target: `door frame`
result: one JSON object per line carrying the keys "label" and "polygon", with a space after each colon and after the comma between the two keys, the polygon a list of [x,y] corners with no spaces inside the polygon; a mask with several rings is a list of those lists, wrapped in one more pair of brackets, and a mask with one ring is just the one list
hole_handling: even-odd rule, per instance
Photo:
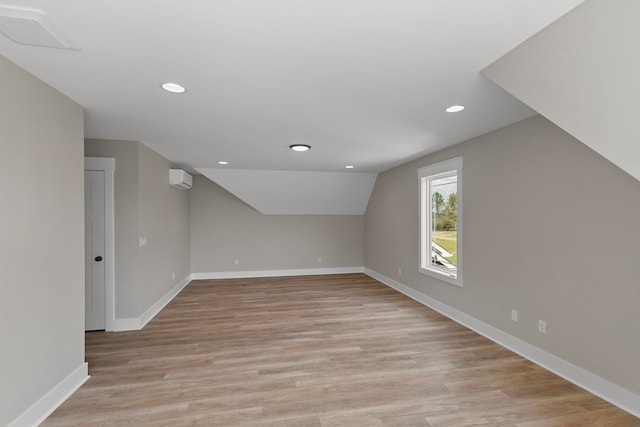
{"label": "door frame", "polygon": [[105,178],[104,182],[105,208],[105,254],[104,258],[105,264],[105,331],[113,331],[115,322],[115,268],[114,205],[114,182],[115,162],[115,158],[89,157],[84,157],[84,171],[103,171]]}

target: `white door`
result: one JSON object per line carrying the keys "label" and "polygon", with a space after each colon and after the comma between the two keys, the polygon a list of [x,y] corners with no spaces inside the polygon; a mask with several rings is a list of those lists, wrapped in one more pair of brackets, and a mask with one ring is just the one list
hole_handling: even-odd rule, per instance
{"label": "white door", "polygon": [[104,260],[105,252],[105,175],[104,171],[85,171],[85,306],[85,330],[105,330],[105,264]]}

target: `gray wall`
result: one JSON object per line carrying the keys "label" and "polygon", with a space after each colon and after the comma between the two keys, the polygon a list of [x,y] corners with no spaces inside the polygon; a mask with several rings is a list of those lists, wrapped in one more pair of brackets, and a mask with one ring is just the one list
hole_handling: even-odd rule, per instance
{"label": "gray wall", "polygon": [[[538,116],[385,172],[379,176],[365,218],[365,266],[618,384],[636,393],[640,393],[640,341],[636,339],[640,316],[640,265],[638,261],[640,196],[639,182],[545,119]],[[418,168],[457,156],[464,156],[464,288],[459,288],[418,273]],[[537,333],[537,319],[547,320],[548,335]],[[519,310],[520,323],[510,321],[510,309]]]}
{"label": "gray wall", "polygon": [[[179,282],[190,275],[190,190],[181,190],[169,186],[169,171],[171,164],[160,155],[141,144],[138,144],[139,162],[139,213],[140,235],[147,237],[147,246],[140,248],[140,301],[143,312],[155,303]],[[175,273],[175,279],[171,278]]]}
{"label": "gray wall", "polygon": [[[140,143],[131,141],[87,140],[85,144],[85,156],[116,158],[115,183],[115,241],[116,261],[115,306],[117,319],[135,318],[139,317],[179,282],[187,277],[190,273],[190,191],[178,190],[169,185],[170,162]],[[141,248],[139,239],[143,236],[147,238],[147,245]]]}
{"label": "gray wall", "polygon": [[0,425],[7,425],[84,363],[84,269],[83,112],[80,106],[0,56],[0,193],[1,197],[0,226],[0,347]]}
{"label": "gray wall", "polygon": [[[318,215],[263,215],[203,176],[196,176],[191,197],[191,244],[191,265],[193,273],[202,273],[322,268],[359,267],[363,266],[363,240],[364,216]],[[234,259],[239,259],[239,264],[235,266]],[[322,257],[322,262],[318,262],[318,257]]]}

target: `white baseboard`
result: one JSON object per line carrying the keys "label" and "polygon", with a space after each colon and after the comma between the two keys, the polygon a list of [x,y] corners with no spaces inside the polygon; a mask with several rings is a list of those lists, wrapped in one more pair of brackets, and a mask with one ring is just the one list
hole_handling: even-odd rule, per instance
{"label": "white baseboard", "polygon": [[87,362],[86,361],[68,375],[68,376],[55,386],[41,398],[32,405],[9,425],[9,427],[32,427],[40,424],[83,384],[89,379]]}
{"label": "white baseboard", "polygon": [[141,325],[140,318],[115,318],[113,324],[113,332],[119,332],[139,330],[142,329]]}
{"label": "white baseboard", "polygon": [[142,315],[137,318],[116,318],[114,322],[114,331],[120,332],[125,331],[140,330],[162,310],[180,291],[186,287],[191,280],[191,275],[189,275],[175,286],[168,292],[145,311]]}
{"label": "white baseboard", "polygon": [[640,417],[640,395],[634,393],[586,370],[526,342],[454,308],[409,287],[372,270],[364,268],[365,274],[400,292],[489,339],[571,382],[637,417]]}
{"label": "white baseboard", "polygon": [[360,273],[364,273],[364,267],[349,267],[327,268],[303,269],[277,270],[253,271],[233,271],[221,272],[199,273],[192,273],[191,278],[195,280],[224,279],[249,278],[268,277],[318,275],[341,274]]}
{"label": "white baseboard", "polygon": [[191,279],[189,275],[175,286],[141,315],[140,318],[140,330],[151,320],[183,289],[187,286]]}

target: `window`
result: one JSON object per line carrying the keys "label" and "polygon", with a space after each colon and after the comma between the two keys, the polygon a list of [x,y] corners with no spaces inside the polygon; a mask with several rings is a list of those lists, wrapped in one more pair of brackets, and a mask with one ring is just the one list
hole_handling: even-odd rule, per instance
{"label": "window", "polygon": [[420,272],[455,285],[462,287],[462,156],[450,160],[422,168],[418,170],[420,194]]}

